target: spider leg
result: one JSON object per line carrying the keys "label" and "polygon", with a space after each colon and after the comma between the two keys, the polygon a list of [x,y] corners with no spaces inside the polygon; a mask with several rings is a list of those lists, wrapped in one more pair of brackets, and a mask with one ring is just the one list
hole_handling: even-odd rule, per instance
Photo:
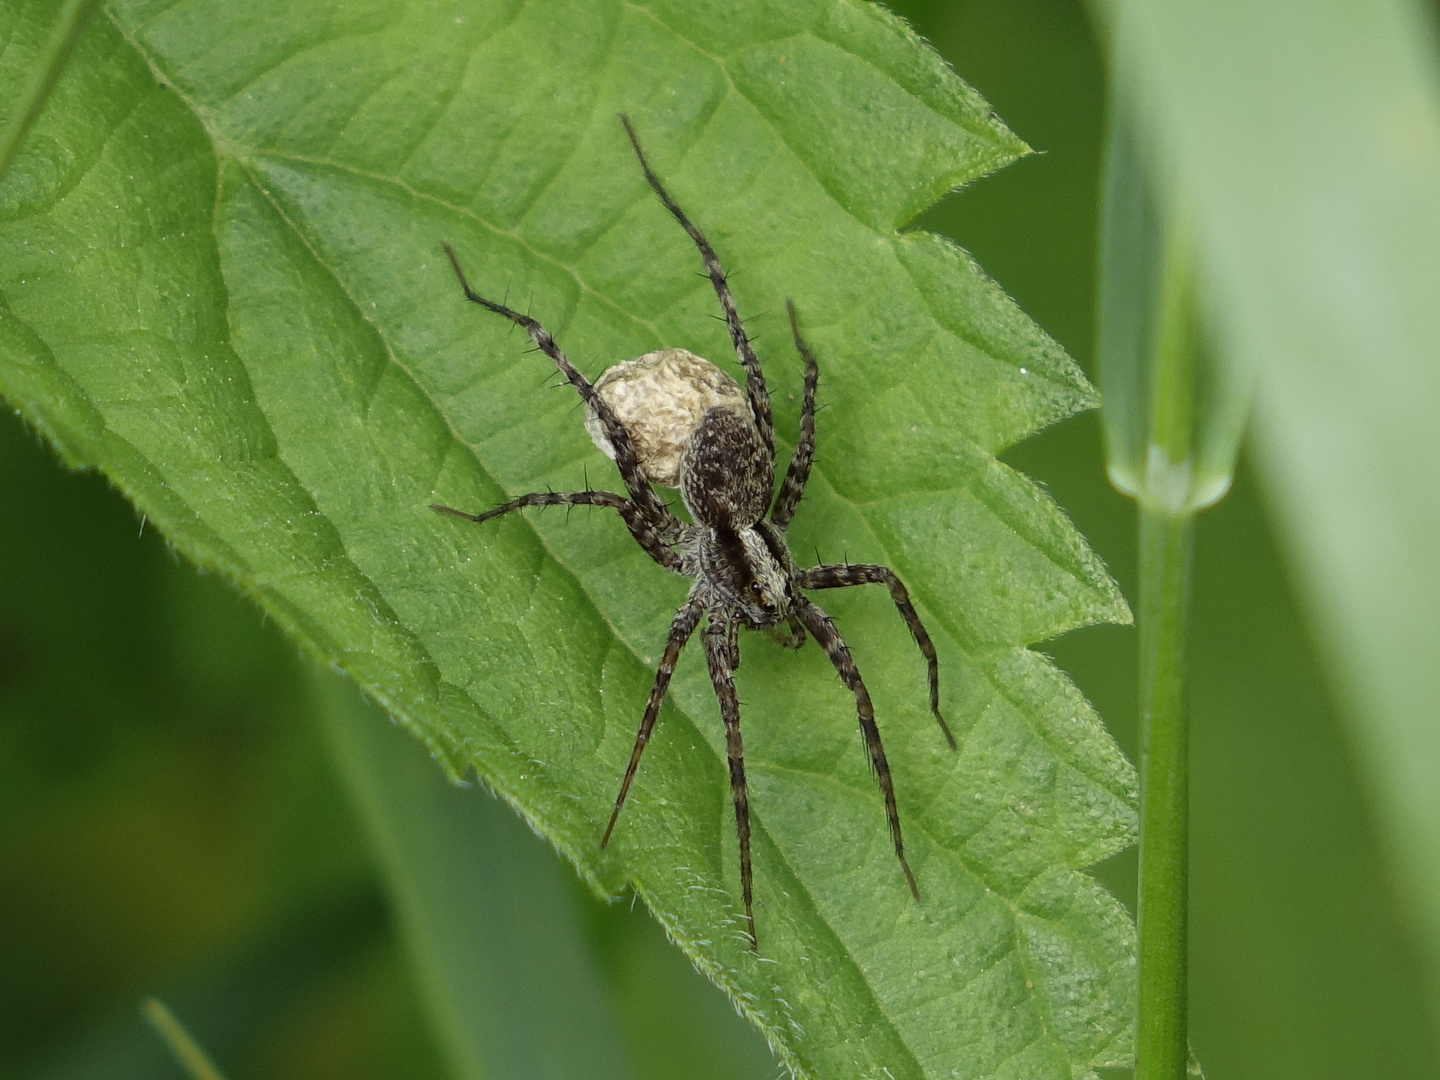
{"label": "spider leg", "polygon": [[800,588],[814,590],[880,583],[888,587],[893,601],[927,663],[930,705],[933,714],[951,750],[957,750],[957,743],[939,709],[938,660],[935,648],[901,581],[888,567],[881,565],[857,564],[831,564],[813,567],[798,573],[797,582]]}
{"label": "spider leg", "polygon": [[740,653],[738,644],[739,620],[733,620],[727,624],[727,646],[729,650],[729,658],[731,671],[738,671],[740,664]]}
{"label": "spider leg", "polygon": [[770,626],[765,629],[768,635],[783,648],[792,649],[800,649],[806,641],[806,631],[798,619],[793,615],[788,618],[788,633],[782,632],[778,626]]}
{"label": "spider leg", "polygon": [[664,187],[651,168],[628,116],[621,114],[620,118],[647,181],[652,189],[696,245],[723,312],[738,359],[746,373],[748,395],[757,428],[767,451],[773,455],[773,421],[767,386],[759,363],[739,316],[721,263],[705,237],[689,219]]}
{"label": "spider leg", "polygon": [[792,615],[787,622],[790,632],[788,640],[783,643],[787,648],[799,649],[804,645],[806,638],[805,628],[798,618]]}
{"label": "spider leg", "polygon": [[787,307],[796,348],[805,363],[805,373],[799,439],[783,482],[770,514],[770,519],[781,531],[789,526],[807,483],[815,449],[815,399],[818,382],[818,366],[810,349],[801,336],[794,304],[787,298]]}
{"label": "spider leg", "polygon": [[666,644],[636,737],[630,758],[609,820],[600,843],[601,850],[606,847],[628,794],[642,754],[650,738],[680,653],[698,623],[703,607],[693,596],[679,610],[673,620]]}
{"label": "spider leg", "polygon": [[640,468],[636,448],[628,433],[606,401],[596,393],[591,383],[569,360],[550,334],[538,321],[501,303],[485,298],[472,289],[452,248],[445,242],[443,248],[461,285],[466,299],[506,318],[526,331],[537,347],[553,361],[560,372],[575,388],[584,402],[593,409],[600,418],[615,454],[615,460],[630,497],[637,509],[655,524],[667,530],[678,527],[678,522],[651,487]]}
{"label": "spider leg", "polygon": [[477,523],[481,523],[522,508],[559,506],[572,507],[579,505],[598,506],[616,510],[639,545],[658,564],[677,573],[681,572],[681,558],[671,546],[679,537],[680,528],[668,531],[649,520],[633,502],[615,493],[598,491],[565,493],[547,492],[528,493],[479,514],[471,514],[442,504],[431,504],[430,509]]}
{"label": "spider leg", "polygon": [[889,827],[895,851],[914,899],[919,900],[918,886],[906,859],[891,774],[875,718],[871,699],[846,644],[831,620],[818,606],[806,601],[797,606],[797,614],[816,641],[826,652],[842,681],[855,697],[860,727],[884,800]]}
{"label": "spider leg", "polygon": [[744,765],[739,702],[734,685],[728,641],[733,620],[718,621],[713,614],[704,635],[708,670],[719,705],[726,734],[727,755],[738,839],[743,903],[752,949],[758,950],[753,909],[753,897],[748,796]]}

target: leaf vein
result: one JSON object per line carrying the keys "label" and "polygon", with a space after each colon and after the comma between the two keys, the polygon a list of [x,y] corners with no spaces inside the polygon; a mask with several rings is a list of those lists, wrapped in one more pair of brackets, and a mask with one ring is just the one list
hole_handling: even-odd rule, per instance
{"label": "leaf vein", "polygon": [[584,133],[593,128],[602,95],[601,86],[613,52],[612,46],[619,29],[619,18],[610,21],[608,40],[600,52],[606,59],[597,69],[587,116],[582,131],[573,138],[562,160],[556,162],[534,190],[528,193],[525,201],[514,215],[512,226],[517,232],[523,227],[525,221],[552,188],[559,177],[573,160],[584,141]]}

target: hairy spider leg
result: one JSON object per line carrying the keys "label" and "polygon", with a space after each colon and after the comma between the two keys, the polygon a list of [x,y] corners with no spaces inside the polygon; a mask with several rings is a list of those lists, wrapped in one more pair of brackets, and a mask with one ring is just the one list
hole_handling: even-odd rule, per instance
{"label": "hairy spider leg", "polygon": [[914,899],[920,901],[918,886],[906,859],[891,774],[875,718],[872,702],[848,647],[827,614],[813,603],[802,601],[797,607],[797,614],[816,641],[825,651],[841,680],[854,695],[862,734],[884,801],[890,831],[895,851]]}
{"label": "hairy spider leg", "polygon": [[803,626],[795,616],[791,615],[787,621],[787,632],[782,632],[778,626],[765,627],[768,636],[783,648],[797,650],[802,647],[807,639],[807,635]]}
{"label": "hairy spider leg", "polygon": [[723,312],[736,354],[746,374],[748,395],[755,422],[765,448],[773,456],[773,420],[766,382],[750,340],[746,334],[728,285],[727,277],[717,256],[704,236],[673,199],[651,168],[628,116],[621,113],[620,118],[647,181],[666,208],[675,218],[696,245]]}
{"label": "hairy spider leg", "polygon": [[452,248],[446,243],[443,248],[461,285],[466,299],[505,317],[526,331],[537,347],[553,361],[560,372],[575,388],[584,402],[596,411],[615,452],[615,461],[632,501],[651,526],[665,533],[679,530],[679,523],[651,487],[640,468],[637,451],[628,431],[620,422],[609,405],[594,389],[591,383],[569,360],[550,334],[538,321],[503,304],[483,297],[472,289]]}
{"label": "hairy spider leg", "polygon": [[574,506],[596,506],[616,510],[637,542],[655,562],[677,573],[682,572],[682,561],[670,544],[679,538],[678,530],[669,535],[652,526],[633,502],[615,493],[602,491],[565,492],[546,492],[525,494],[484,512],[473,514],[440,504],[429,504],[432,510],[465,519],[479,524],[513,511],[529,507]]}
{"label": "hairy spider leg", "polygon": [[740,625],[738,620],[732,620],[728,625],[727,641],[730,657],[730,665],[732,672],[739,670],[741,661],[738,637]]}
{"label": "hairy spider leg", "polygon": [[677,613],[672,622],[669,634],[639,728],[628,764],[609,820],[600,843],[602,850],[606,847],[628,794],[642,754],[650,738],[681,651],[696,627],[702,612],[702,604],[693,596]]}
{"label": "hairy spider leg", "polygon": [[734,683],[730,659],[731,651],[728,643],[730,620],[719,620],[712,611],[704,636],[708,670],[719,705],[726,735],[727,758],[734,806],[739,853],[743,904],[752,949],[758,952],[758,940],[755,929],[750,841],[750,821],[740,722],[740,706]]}
{"label": "hairy spider leg", "polygon": [[957,743],[939,709],[938,657],[934,646],[900,579],[887,566],[868,564],[830,564],[817,566],[800,572],[797,583],[801,589],[815,590],[847,587],[868,584],[885,584],[893,601],[927,663],[930,705],[933,714],[951,750],[957,750]]}
{"label": "hairy spider leg", "polygon": [[796,310],[792,301],[787,297],[786,304],[796,350],[805,362],[804,388],[798,440],[789,466],[770,514],[770,521],[783,531],[787,528],[797,508],[807,483],[815,452],[815,401],[818,382],[818,365],[811,351],[801,335]]}

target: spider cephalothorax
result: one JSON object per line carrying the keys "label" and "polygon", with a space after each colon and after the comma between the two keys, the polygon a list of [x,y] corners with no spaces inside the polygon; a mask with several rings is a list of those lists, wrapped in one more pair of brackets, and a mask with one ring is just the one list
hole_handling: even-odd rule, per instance
{"label": "spider cephalothorax", "polygon": [[706,661],[723,720],[739,844],[742,896],[751,944],[755,946],[748,805],[738,699],[732,677],[739,661],[738,628],[761,629],[789,625],[788,647],[801,647],[808,632],[827,653],[844,685],[854,694],[863,738],[880,787],[895,851],[912,894],[919,900],[918,886],[906,860],[891,776],[868,692],[849,650],[830,618],[803,591],[884,583],[927,662],[931,709],[951,749],[956,744],[939,710],[936,652],[902,584],[886,566],[845,563],[799,569],[790,554],[784,536],[806,485],[814,453],[817,364],[800,333],[794,305],[787,301],[794,343],[806,366],[799,438],[778,494],[774,494],[773,423],[765,378],[740,320],[718,257],[652,172],[628,118],[620,117],[649,186],[696,244],[721,306],[746,382],[747,410],[717,405],[706,410],[688,434],[679,458],[679,488],[694,525],[679,521],[651,487],[636,442],[603,394],[577,370],[538,321],[472,291],[450,246],[444,247],[467,298],[521,326],[578,391],[608,444],[630,497],[603,491],[529,493],[477,515],[435,504],[434,509],[479,523],[523,507],[592,505],[616,509],[636,541],[659,565],[695,580],[688,597],[675,616],[601,847],[607,844],[656,721],[679,654],[703,618]]}

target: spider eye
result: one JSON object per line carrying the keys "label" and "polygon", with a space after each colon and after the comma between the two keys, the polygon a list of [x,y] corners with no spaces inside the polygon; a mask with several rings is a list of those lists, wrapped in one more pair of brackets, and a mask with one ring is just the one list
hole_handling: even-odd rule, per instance
{"label": "spider eye", "polygon": [[760,584],[758,582],[752,581],[750,584],[750,589],[753,594],[757,596],[760,596],[762,592]]}

